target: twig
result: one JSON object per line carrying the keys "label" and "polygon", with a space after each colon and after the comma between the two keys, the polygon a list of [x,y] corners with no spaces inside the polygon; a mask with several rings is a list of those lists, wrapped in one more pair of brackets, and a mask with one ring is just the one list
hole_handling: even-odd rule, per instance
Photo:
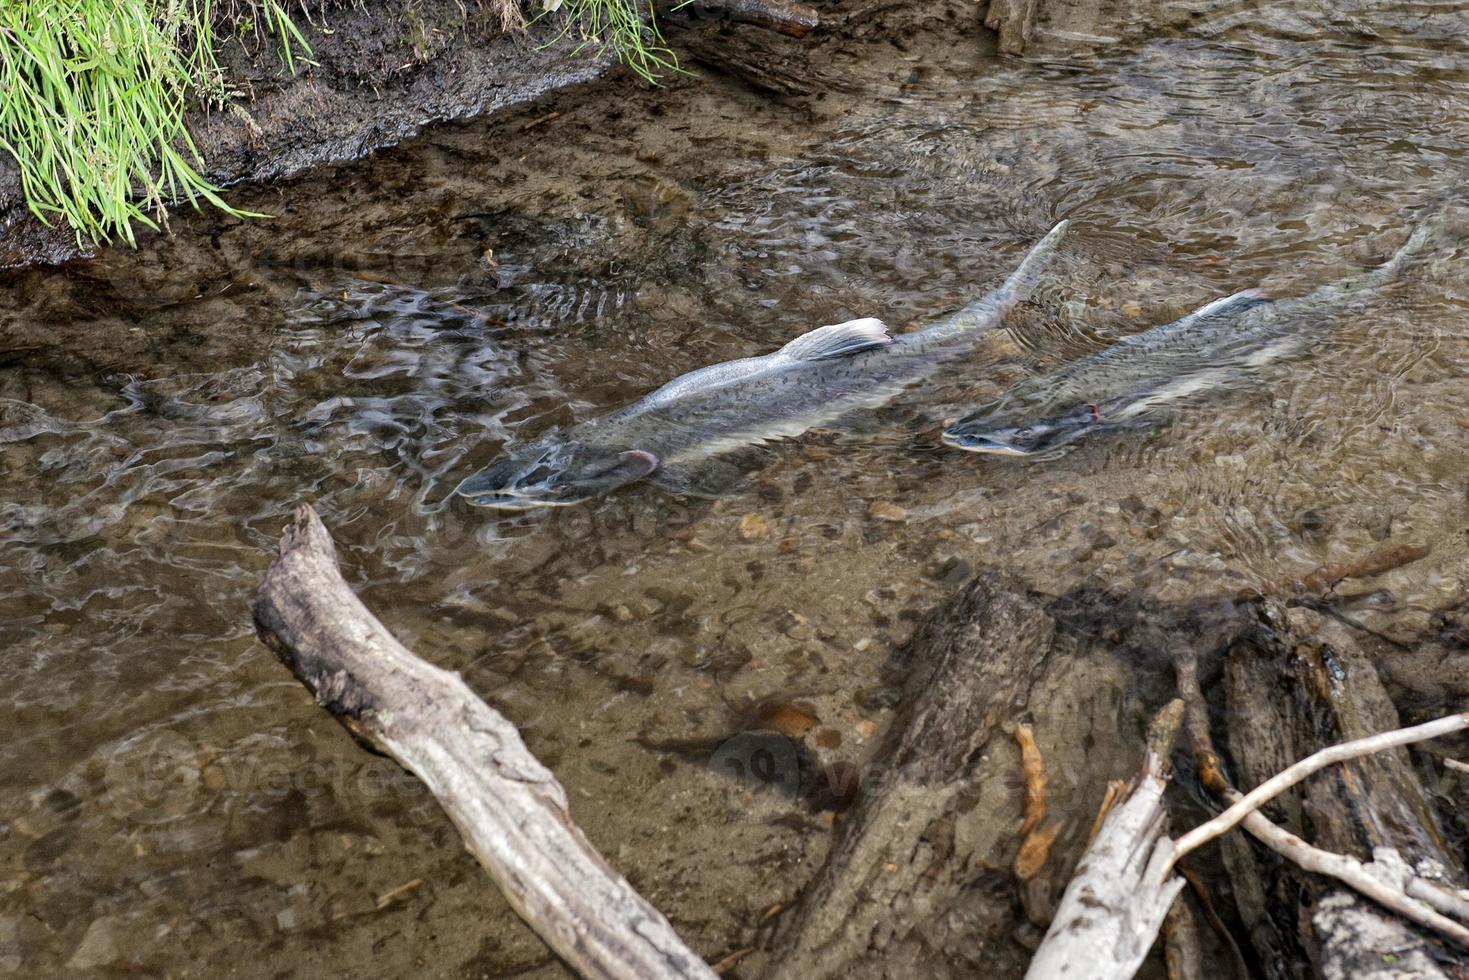
{"label": "twig", "polygon": [[380,910],[386,907],[397,899],[421,887],[424,883],[423,878],[415,878],[410,881],[394,888],[378,896],[375,907]]}
{"label": "twig", "polygon": [[1469,922],[1469,892],[1445,887],[1421,877],[1415,877],[1408,880],[1404,889],[1407,895],[1431,906],[1445,915],[1453,917],[1465,922]]}
{"label": "twig", "polygon": [[1469,711],[1415,726],[1366,737],[1326,748],[1293,765],[1262,783],[1235,801],[1222,813],[1178,838],[1175,843],[1172,859],[1173,863],[1196,848],[1228,831],[1269,800],[1294,786],[1310,775],[1332,764],[1448,734],[1469,728]]}
{"label": "twig", "polygon": [[1047,778],[1044,760],[1036,743],[1031,725],[1020,724],[1016,726],[1015,736],[1021,752],[1022,768],[1025,783],[1024,800],[1025,817],[1020,832],[1021,844],[1013,865],[1013,871],[1016,877],[1023,881],[1034,877],[1045,863],[1061,828],[1061,824],[1046,819],[1047,805],[1046,798]]}
{"label": "twig", "polygon": [[703,0],[695,9],[722,14],[729,19],[750,24],[772,30],[797,38],[803,37],[820,24],[820,15],[815,9],[807,5],[789,0]]}
{"label": "twig", "polygon": [[1126,786],[1124,782],[1116,780],[1110,780],[1107,785],[1103,798],[1088,834],[1087,842],[1089,846],[1099,831],[1106,817],[1123,793]]}

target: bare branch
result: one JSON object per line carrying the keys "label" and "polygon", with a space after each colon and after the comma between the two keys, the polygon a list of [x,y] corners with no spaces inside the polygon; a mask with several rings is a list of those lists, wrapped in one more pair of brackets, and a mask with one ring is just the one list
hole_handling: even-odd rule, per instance
{"label": "bare branch", "polygon": [[1178,838],[1175,842],[1173,857],[1174,863],[1196,848],[1228,831],[1269,800],[1294,786],[1310,775],[1332,764],[1448,734],[1469,728],[1469,711],[1415,726],[1366,737],[1326,748],[1293,765],[1257,786],[1215,817]]}
{"label": "bare branch", "polygon": [[[1399,859],[1396,869],[1379,860],[1366,865],[1354,858],[1315,848],[1250,808],[1239,818],[1246,830],[1272,850],[1308,871],[1334,878],[1406,919],[1432,930],[1469,950],[1469,930],[1407,894],[1412,881],[1422,881]],[[1248,799],[1233,791],[1233,809]]]}

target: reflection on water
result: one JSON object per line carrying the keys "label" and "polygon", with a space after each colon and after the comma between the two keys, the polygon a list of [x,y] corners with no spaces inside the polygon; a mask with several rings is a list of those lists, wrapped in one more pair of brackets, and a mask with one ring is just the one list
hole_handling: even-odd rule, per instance
{"label": "reflection on water", "polygon": [[[861,91],[833,96],[807,116],[713,84],[678,90],[661,135],[611,122],[576,106],[539,150],[563,177],[549,184],[487,148],[481,126],[448,132],[348,176],[293,188],[279,225],[190,225],[176,242],[11,286],[15,309],[96,343],[75,354],[100,373],[20,354],[0,370],[0,641],[5,653],[5,896],[0,899],[0,966],[22,956],[27,976],[110,963],[161,973],[194,968],[232,937],[260,949],[260,977],[299,963],[303,930],[380,952],[392,974],[432,932],[463,975],[551,968],[533,939],[456,928],[486,918],[483,888],[452,837],[419,789],[344,743],[253,640],[250,596],[293,504],[310,499],[338,537],[349,578],[409,645],[456,670],[514,719],[563,779],[594,838],[667,907],[704,952],[787,893],[777,866],[748,868],[750,854],[810,855],[811,835],[637,744],[717,735],[736,700],[798,694],[852,758],[884,715],[878,663],[916,615],[977,564],[999,561],[1055,592],[1089,579],[1170,597],[1289,578],[1394,541],[1463,549],[1466,337],[1461,217],[1440,252],[1377,301],[1339,318],[1314,351],[1259,386],[1180,406],[1162,427],[1095,440],[1042,462],[981,459],[939,447],[939,423],[1013,383],[1243,287],[1293,295],[1383,260],[1418,218],[1456,195],[1469,142],[1463,4],[1228,6],[1177,37],[1030,62],[983,60],[956,47],[929,64],[891,54]],[[781,448],[745,491],[725,502],[679,501],[644,485],[567,512],[500,516],[462,506],[448,491],[504,448],[626,402],[688,369],[773,348],[814,325],[865,314],[914,325],[978,295],[1060,216],[1073,233],[1033,302],[978,354],[846,435],[817,434]],[[418,877],[431,883],[402,892],[409,919],[378,910],[374,898]],[[581,143],[578,112],[623,141]]]}

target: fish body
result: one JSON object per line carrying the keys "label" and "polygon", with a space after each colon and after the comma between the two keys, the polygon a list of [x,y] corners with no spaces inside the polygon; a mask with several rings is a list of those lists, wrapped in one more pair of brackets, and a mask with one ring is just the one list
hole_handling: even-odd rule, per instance
{"label": "fish body", "polygon": [[1431,220],[1421,225],[1388,262],[1359,276],[1324,286],[1302,297],[1272,300],[1253,288],[1219,299],[1173,322],[1124,338],[1107,348],[1045,376],[1023,382],[946,428],[942,436],[944,444],[967,451],[999,455],[1026,456],[1050,451],[1086,435],[1142,419],[1158,407],[1248,379],[1266,365],[1299,352],[1319,333],[1310,326],[1325,322],[1327,315],[1366,299],[1402,272],[1405,265],[1424,248],[1437,223]]}
{"label": "fish body", "polygon": [[676,493],[708,493],[730,468],[718,458],[735,450],[793,436],[833,422],[852,411],[879,407],[930,373],[935,366],[965,352],[1029,294],[1067,229],[1064,220],[1046,235],[999,288],[920,332],[893,336],[879,319],[868,318],[822,327],[804,334],[774,353],[720,363],[683,375],[620,410],[550,433],[464,480],[455,491],[475,504],[506,509],[569,505],[590,499],[642,478]]}

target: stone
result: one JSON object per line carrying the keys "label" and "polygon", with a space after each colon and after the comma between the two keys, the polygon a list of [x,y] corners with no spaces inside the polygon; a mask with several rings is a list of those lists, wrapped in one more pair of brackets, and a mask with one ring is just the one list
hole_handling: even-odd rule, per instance
{"label": "stone", "polygon": [[91,923],[76,950],[67,962],[68,968],[78,971],[90,970],[114,964],[121,958],[117,940],[125,925],[118,916],[102,916]]}
{"label": "stone", "polygon": [[740,539],[746,541],[754,541],[764,539],[770,535],[770,525],[766,518],[757,513],[750,513],[743,516],[740,520],[737,527],[737,533]]}
{"label": "stone", "polygon": [[871,503],[867,510],[868,519],[892,522],[904,522],[909,518],[906,510],[892,502],[879,500]]}

